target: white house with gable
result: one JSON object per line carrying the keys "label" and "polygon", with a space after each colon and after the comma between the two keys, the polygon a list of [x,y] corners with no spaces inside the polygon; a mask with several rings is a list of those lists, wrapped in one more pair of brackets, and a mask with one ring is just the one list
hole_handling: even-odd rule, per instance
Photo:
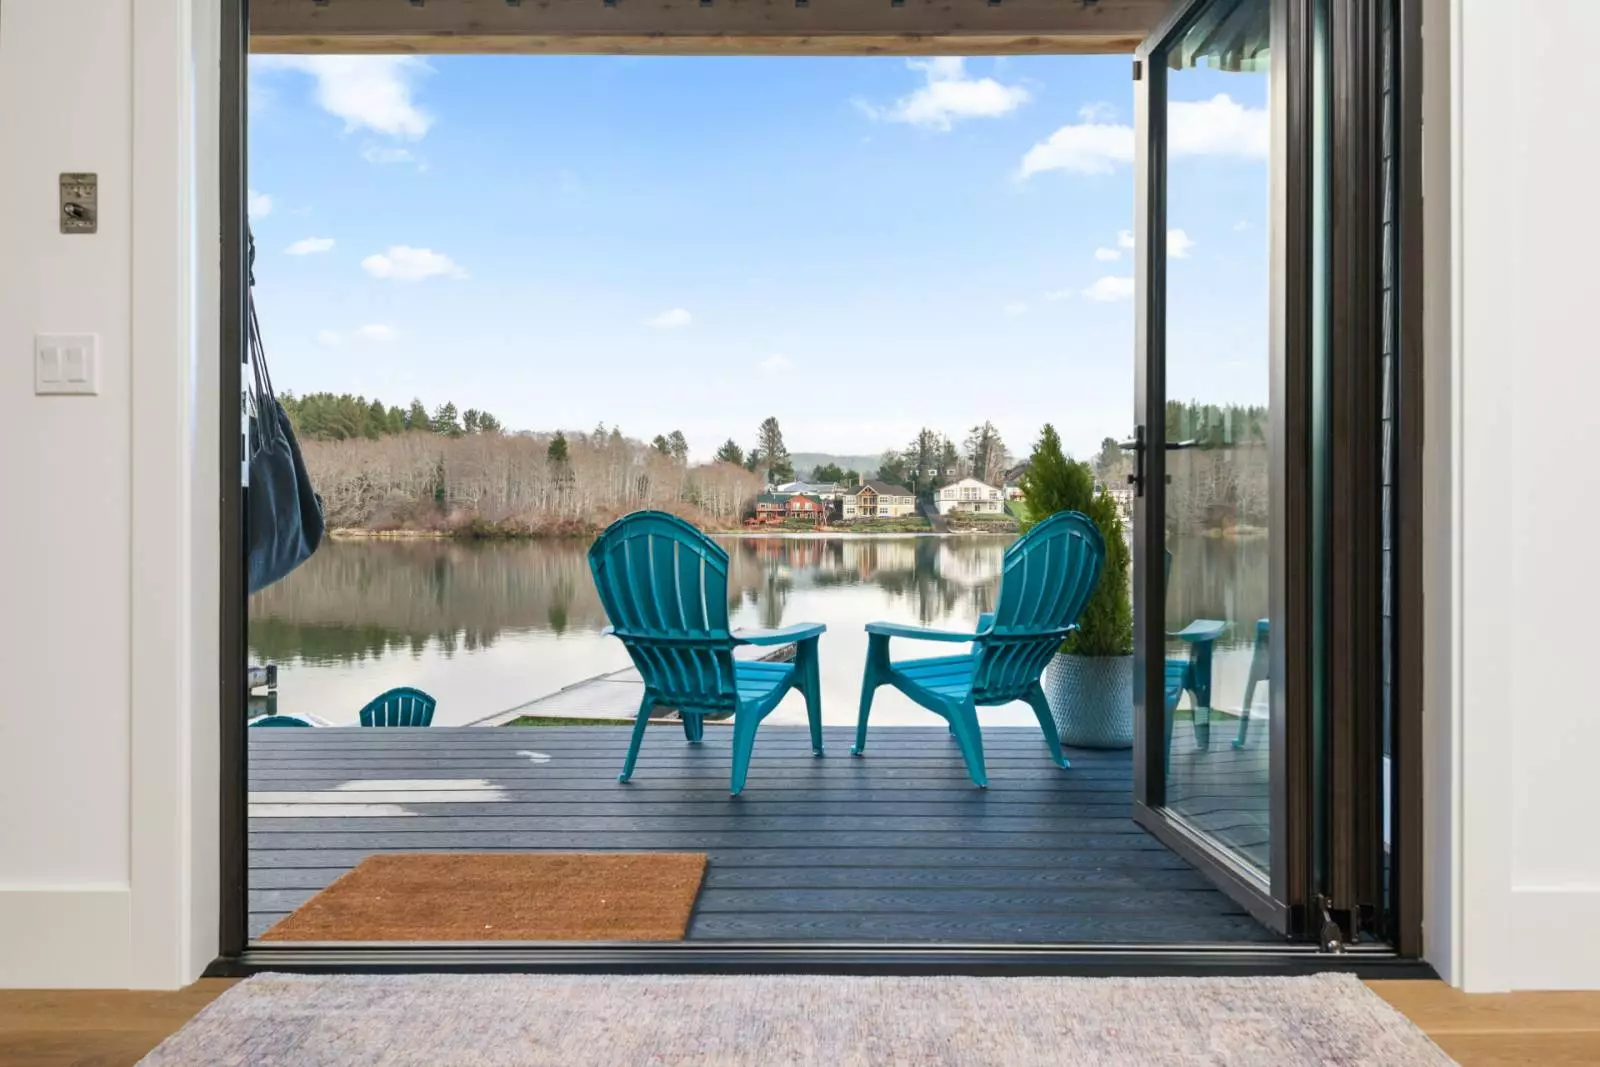
{"label": "white house with gable", "polygon": [[999,514],[1004,511],[1004,495],[1002,490],[973,478],[968,477],[942,487],[936,492],[935,503],[940,514],[945,515],[959,511],[966,512]]}

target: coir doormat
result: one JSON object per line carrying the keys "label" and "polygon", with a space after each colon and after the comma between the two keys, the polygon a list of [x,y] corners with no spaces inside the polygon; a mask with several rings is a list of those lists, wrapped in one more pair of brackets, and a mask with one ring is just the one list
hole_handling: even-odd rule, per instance
{"label": "coir doormat", "polygon": [[264,941],[670,941],[683,939],[708,861],[704,854],[654,853],[373,854],[261,936]]}

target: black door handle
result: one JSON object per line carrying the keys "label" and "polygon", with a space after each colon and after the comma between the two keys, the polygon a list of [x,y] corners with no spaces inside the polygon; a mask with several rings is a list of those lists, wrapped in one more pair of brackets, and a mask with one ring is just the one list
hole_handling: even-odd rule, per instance
{"label": "black door handle", "polygon": [[1144,425],[1138,425],[1132,440],[1120,443],[1119,448],[1133,453],[1135,471],[1127,476],[1127,481],[1133,488],[1136,496],[1142,496],[1144,492],[1145,476],[1145,460],[1147,447]]}

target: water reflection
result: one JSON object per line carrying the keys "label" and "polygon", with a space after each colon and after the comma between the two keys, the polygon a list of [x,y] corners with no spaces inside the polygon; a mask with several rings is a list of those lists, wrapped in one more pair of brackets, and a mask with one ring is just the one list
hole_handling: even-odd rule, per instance
{"label": "water reflection", "polygon": [[[278,711],[308,712],[333,722],[349,722],[366,699],[393,685],[416,685],[439,697],[438,724],[474,722],[576,682],[629,665],[620,644],[598,635],[606,621],[589,576],[585,541],[467,543],[429,540],[327,543],[302,569],[252,599],[248,644],[254,661],[276,661],[281,666]],[[864,623],[879,619],[950,628],[969,627],[994,604],[1007,537],[946,537],[732,537],[721,540],[730,553],[730,614],[734,627],[772,627],[814,620],[830,625],[823,644],[824,717],[831,723],[853,723],[865,646]],[[1259,589],[1259,604],[1210,605],[1213,598],[1254,594],[1254,590],[1219,580],[1236,569],[1223,558],[1229,553],[1252,550],[1248,543],[1201,541],[1191,553],[1177,549],[1171,578],[1173,602],[1198,617],[1248,617],[1265,612],[1266,589]],[[929,721],[924,712],[881,695],[873,722]],[[1032,714],[1021,708],[985,710],[984,721],[1030,723]],[[775,713],[779,721],[804,721],[797,697]],[[938,651],[906,644],[903,654]]]}

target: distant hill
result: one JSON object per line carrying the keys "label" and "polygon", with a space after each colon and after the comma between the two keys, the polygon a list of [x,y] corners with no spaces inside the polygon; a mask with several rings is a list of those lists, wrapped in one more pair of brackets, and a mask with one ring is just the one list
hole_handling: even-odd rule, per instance
{"label": "distant hill", "polygon": [[817,466],[835,463],[843,470],[857,470],[869,478],[875,474],[882,455],[862,456],[838,455],[819,453],[791,453],[790,458],[794,466],[797,478],[804,479]]}

